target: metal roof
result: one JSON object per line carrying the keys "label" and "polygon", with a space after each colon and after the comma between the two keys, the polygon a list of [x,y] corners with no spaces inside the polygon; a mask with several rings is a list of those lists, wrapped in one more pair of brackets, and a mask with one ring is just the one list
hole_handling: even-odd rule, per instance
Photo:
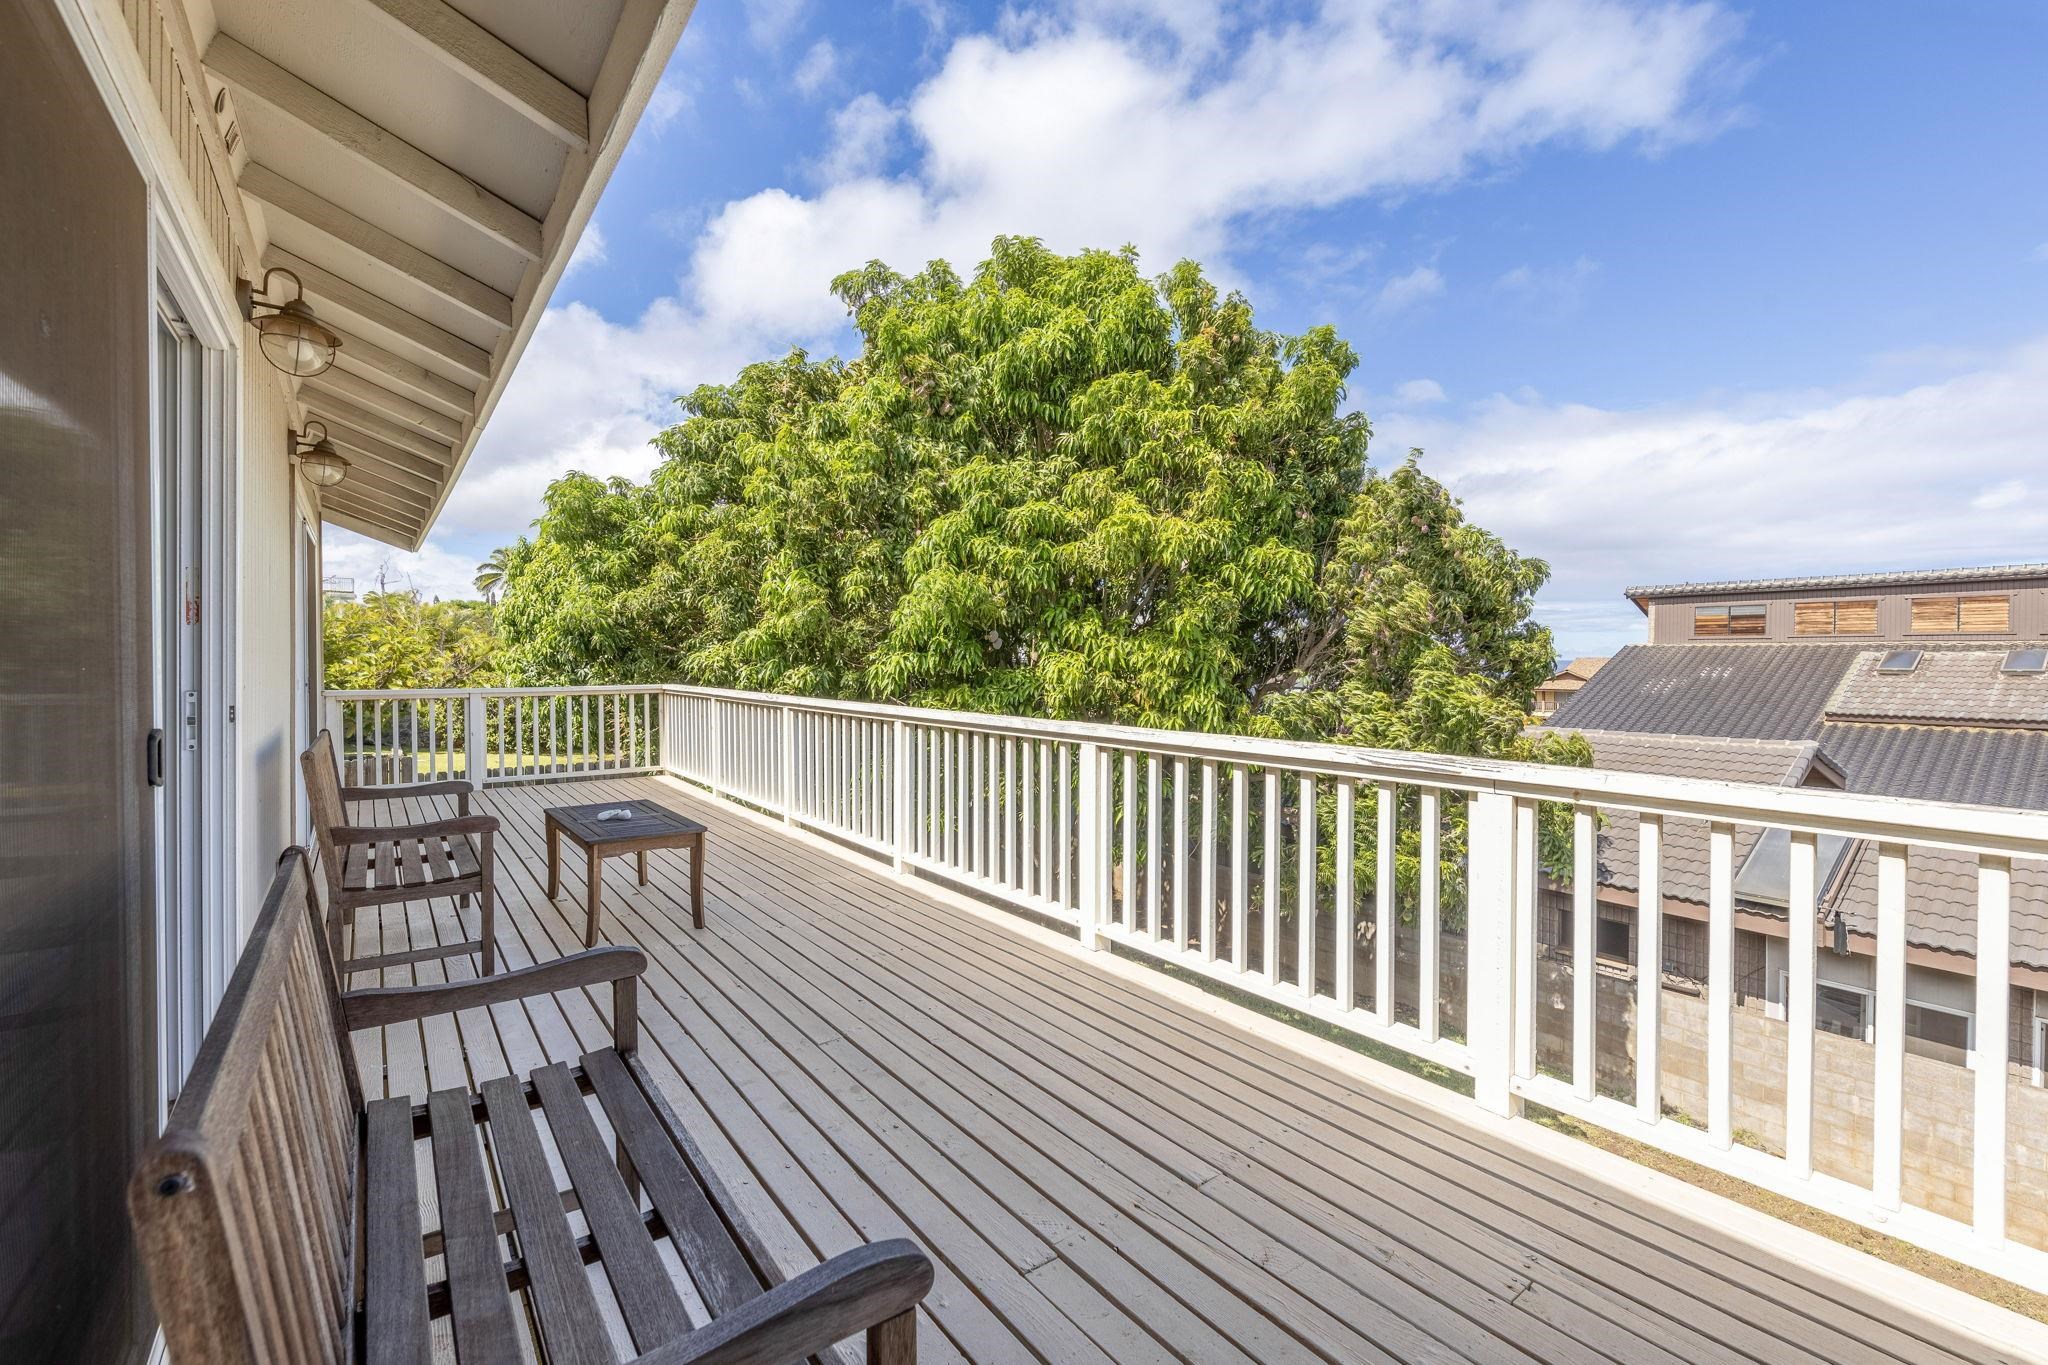
{"label": "metal roof", "polygon": [[1624,589],[1624,595],[1633,600],[1721,593],[1813,589],[1877,588],[1955,582],[1977,582],[2048,576],[2048,563],[2021,564],[1877,572],[1873,573],[1761,578],[1635,586]]}
{"label": "metal roof", "polygon": [[1628,645],[1564,701],[1551,723],[1557,728],[1763,740],[1804,740],[1814,738],[1827,702],[1863,644],[1739,644]]}

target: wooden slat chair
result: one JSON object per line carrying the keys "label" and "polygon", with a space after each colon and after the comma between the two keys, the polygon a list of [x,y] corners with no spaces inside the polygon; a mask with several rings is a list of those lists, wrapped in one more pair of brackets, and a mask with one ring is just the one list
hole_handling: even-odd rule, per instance
{"label": "wooden slat chair", "polygon": [[[495,972],[493,838],[499,826],[495,816],[469,814],[470,784],[461,780],[367,787],[343,787],[331,733],[323,729],[300,759],[328,890],[328,933],[331,950],[347,980],[354,973],[480,951],[483,975]],[[462,942],[345,958],[341,938],[361,909],[422,900],[454,895],[459,909],[467,909],[473,895],[480,902],[480,938]],[[354,826],[349,823],[346,802],[370,799],[398,799],[448,795],[458,797],[459,816],[406,826]]]}
{"label": "wooden slat chair", "polygon": [[[639,950],[610,946],[460,984],[341,992],[327,953],[304,850],[288,850],[164,1134],[145,1151],[129,1187],[129,1208],[173,1364],[428,1362],[434,1351],[432,1321],[450,1317],[455,1359],[497,1365],[523,1358],[522,1323],[551,1363],[617,1360],[588,1267],[599,1266],[641,1365],[762,1365],[832,1354],[838,1343],[865,1333],[870,1365],[914,1363],[916,1307],[933,1282],[931,1262],[909,1241],[873,1242],[776,1284],[761,1245],[635,1055],[637,982],[646,962]],[[610,982],[615,1046],[467,1091],[364,1102],[347,1032]],[[694,1325],[657,1243],[669,1240],[710,1319]],[[423,1218],[419,1171],[431,1171],[438,1225]],[[557,1187],[550,1146],[571,1188]],[[579,1211],[588,1231],[578,1236],[567,1217]],[[600,1139],[597,1109],[617,1148]]]}

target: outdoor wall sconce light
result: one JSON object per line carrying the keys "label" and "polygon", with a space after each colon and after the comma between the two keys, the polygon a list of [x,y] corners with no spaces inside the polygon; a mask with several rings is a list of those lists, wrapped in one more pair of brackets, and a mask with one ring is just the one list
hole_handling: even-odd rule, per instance
{"label": "outdoor wall sconce light", "polygon": [[[318,321],[304,299],[302,283],[293,271],[274,266],[264,272],[262,290],[254,289],[247,280],[237,281],[237,293],[244,315],[260,333],[260,348],[273,367],[296,377],[309,377],[325,372],[332,364],[341,340],[333,331]],[[297,292],[293,299],[274,303],[269,295],[270,277],[278,275],[289,277]],[[258,309],[267,310],[259,318]]]}
{"label": "outdoor wall sconce light", "polygon": [[[303,431],[293,433],[293,443],[302,476],[317,487],[328,488],[341,484],[347,475],[351,463],[339,453],[329,438],[325,424],[317,420],[308,420]],[[318,427],[320,434],[318,441],[311,439],[311,431]]]}

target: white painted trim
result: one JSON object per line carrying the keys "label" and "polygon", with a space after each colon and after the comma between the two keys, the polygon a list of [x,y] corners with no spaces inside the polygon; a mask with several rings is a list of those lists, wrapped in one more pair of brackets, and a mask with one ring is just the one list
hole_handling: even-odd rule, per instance
{"label": "white painted trim", "polygon": [[[893,873],[886,865],[808,830],[786,828],[779,821],[668,773],[654,777],[734,815],[880,876],[915,887],[917,892],[1075,960],[1078,967],[1109,975],[1440,1115],[1446,1122],[1471,1128],[1544,1159],[1586,1174],[1677,1215],[1705,1223],[1770,1256],[1803,1264],[1825,1278],[1855,1285],[1898,1304],[1901,1316],[1916,1316],[2021,1359],[2048,1359],[2048,1326],[1600,1148],[1519,1118],[1491,1114],[1456,1092],[1152,970],[1140,962],[1085,948],[1072,938],[920,877]],[[1649,1127],[1602,1124],[1641,1135]],[[2027,1277],[2038,1287],[2048,1284],[2046,1273]],[[2048,1253],[2028,1253],[2048,1268]],[[1569,1085],[1554,1086],[1569,1097]]]}

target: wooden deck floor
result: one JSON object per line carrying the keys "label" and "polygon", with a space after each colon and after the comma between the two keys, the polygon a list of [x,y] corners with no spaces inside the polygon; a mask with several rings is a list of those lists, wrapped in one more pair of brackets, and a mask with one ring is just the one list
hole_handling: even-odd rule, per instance
{"label": "wooden deck floor", "polygon": [[[512,967],[581,947],[582,860],[566,856],[561,902],[544,898],[543,807],[618,798],[655,798],[711,825],[706,930],[691,929],[685,855],[654,854],[651,885],[636,887],[630,858],[606,864],[604,938],[643,947],[652,961],[641,996],[645,1058],[732,1187],[745,1190],[790,1273],[867,1239],[906,1234],[927,1247],[939,1269],[919,1337],[924,1361],[1300,1361],[1925,1362],[1998,1358],[1911,1307],[1817,1273],[1246,1028],[1087,962],[1036,935],[859,866],[662,778],[491,789],[476,806],[501,817],[499,945]],[[607,1040],[608,991],[518,1004],[358,1037],[366,1086],[416,1096],[576,1055]],[[437,902],[365,926],[358,951],[393,951],[460,934],[452,904]],[[401,822],[433,811],[382,802],[357,817]],[[441,979],[442,963],[388,971],[386,984]]]}

